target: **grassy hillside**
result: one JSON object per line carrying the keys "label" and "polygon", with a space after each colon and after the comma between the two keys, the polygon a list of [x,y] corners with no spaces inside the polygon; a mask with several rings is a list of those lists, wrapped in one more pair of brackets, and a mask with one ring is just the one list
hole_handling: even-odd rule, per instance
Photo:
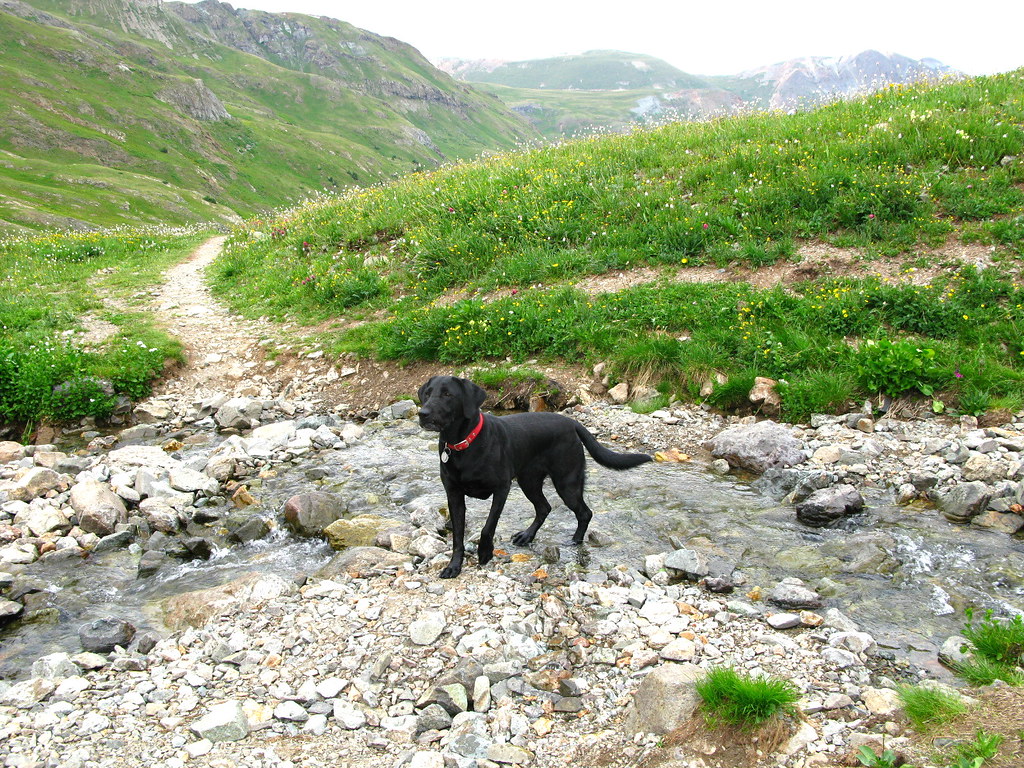
{"label": "grassy hillside", "polygon": [[117,0],[39,0],[31,6],[15,2],[0,11],[0,228],[222,220],[283,205],[322,190],[367,184],[488,149],[512,147],[518,140],[535,136],[529,126],[494,99],[481,96],[434,69],[413,48],[330,19],[236,11],[212,0],[193,6]]}
{"label": "grassy hillside", "polygon": [[[239,228],[217,266],[220,294],[240,311],[368,320],[331,337],[333,349],[402,360],[432,359],[459,364],[507,357],[561,356],[579,363],[610,359],[621,376],[646,376],[673,394],[692,397],[714,380],[713,403],[740,404],[756,374],[782,379],[784,411],[793,418],[881,391],[894,396],[910,391],[940,394],[947,403],[972,411],[994,404],[1024,405],[1024,290],[1017,281],[1024,252],[1024,71],[937,87],[900,87],[797,115],[756,115],[585,140],[530,152],[500,155],[307,205]],[[691,282],[687,277],[696,266],[762,266],[797,258],[801,245],[822,242],[860,254],[863,270],[764,290],[743,282]],[[643,266],[665,269],[661,282],[593,296],[573,286],[586,275]],[[936,265],[935,245],[987,243],[994,266],[981,270],[949,260]],[[882,279],[872,273],[894,262],[939,273],[927,284]],[[469,288],[492,293],[480,299],[439,301],[446,291]]]}

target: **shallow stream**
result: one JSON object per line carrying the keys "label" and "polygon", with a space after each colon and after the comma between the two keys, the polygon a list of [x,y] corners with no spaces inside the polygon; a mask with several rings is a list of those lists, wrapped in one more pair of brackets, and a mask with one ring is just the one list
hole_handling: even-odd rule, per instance
{"label": "shallow stream", "polygon": [[[746,582],[735,592],[738,598],[757,585],[767,591],[785,576],[801,578],[877,638],[880,644],[923,665],[933,666],[937,646],[964,626],[964,607],[992,608],[999,612],[1024,610],[1024,548],[1021,541],[1001,534],[950,524],[932,507],[895,507],[882,498],[868,498],[866,511],[839,529],[812,529],[797,523],[794,511],[753,490],[747,481],[720,476],[693,464],[649,464],[620,473],[590,463],[587,497],[595,516],[590,529],[611,538],[610,545],[574,547],[567,545],[576,523],[571,512],[558,503],[531,548],[539,560],[552,557],[551,545],[557,545],[562,567],[593,576],[619,565],[642,569],[644,556],[685,546],[701,549],[734,564]],[[114,614],[160,634],[158,602],[173,594],[221,584],[248,571],[264,571],[287,577],[313,572],[333,554],[323,542],[296,539],[279,529],[261,543],[219,549],[211,560],[164,566],[154,577],[136,578],[138,554],[126,549],[63,564],[36,563],[25,571],[46,584],[45,592],[30,598],[35,620],[21,622],[0,635],[0,678],[25,677],[34,658],[56,651],[79,652],[78,626],[92,619]],[[273,474],[252,486],[256,513],[274,517],[292,494],[316,490],[336,492],[348,499],[350,514],[367,513],[405,520],[409,504],[444,504],[444,495],[437,477],[436,438],[409,422],[369,427],[366,437],[354,447],[275,467]],[[498,528],[497,546],[516,552],[508,539],[532,520],[532,506],[514,489]],[[470,536],[480,531],[489,502],[470,500],[467,528]],[[214,442],[185,450],[210,452]],[[478,567],[471,556],[466,569]],[[549,500],[558,501],[548,484]]]}

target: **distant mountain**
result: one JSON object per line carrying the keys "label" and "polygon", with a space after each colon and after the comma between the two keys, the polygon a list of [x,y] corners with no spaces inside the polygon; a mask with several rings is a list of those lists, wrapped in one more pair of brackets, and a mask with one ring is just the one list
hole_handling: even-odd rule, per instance
{"label": "distant mountain", "polygon": [[696,89],[708,87],[707,81],[703,78],[685,73],[660,59],[651,56],[615,51],[590,51],[581,54],[534,60],[518,61],[441,59],[438,63],[439,68],[460,79],[475,82],[484,82],[518,88],[565,90],[632,90],[646,88],[661,90]]}
{"label": "distant mountain", "polygon": [[329,18],[242,10],[213,0],[192,4],[154,0],[0,0],[0,229],[226,219],[281,206],[323,189],[367,183],[488,150],[507,148],[538,135],[528,123],[499,102],[438,70],[410,45]]}
{"label": "distant mountain", "polygon": [[864,92],[892,83],[910,82],[957,72],[933,59],[915,60],[896,54],[886,55],[871,50],[849,57],[797,59],[751,70],[732,76],[700,76],[685,73],[655,57],[614,51],[592,51],[584,54],[528,61],[442,59],[437,65],[454,77],[475,83],[529,119],[544,135],[554,138],[593,128],[619,130],[634,124],[667,119],[698,119],[754,108],[796,108]]}
{"label": "distant mountain", "polygon": [[818,103],[838,97],[867,92],[895,83],[906,83],[960,73],[934,59],[915,60],[898,54],[884,54],[871,49],[852,56],[834,57],[812,57],[790,60],[745,71],[738,77],[757,81],[772,89],[766,105],[771,108],[787,108]]}

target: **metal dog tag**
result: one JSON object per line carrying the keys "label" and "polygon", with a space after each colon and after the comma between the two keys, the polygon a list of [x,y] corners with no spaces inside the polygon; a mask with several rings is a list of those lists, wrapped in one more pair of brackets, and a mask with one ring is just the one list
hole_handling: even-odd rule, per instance
{"label": "metal dog tag", "polygon": [[449,455],[447,451],[443,451],[440,457],[440,461],[443,463],[447,463],[449,459]]}

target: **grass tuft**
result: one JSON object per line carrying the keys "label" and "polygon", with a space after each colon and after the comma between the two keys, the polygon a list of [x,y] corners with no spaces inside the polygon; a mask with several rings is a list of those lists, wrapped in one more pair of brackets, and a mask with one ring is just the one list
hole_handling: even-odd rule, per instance
{"label": "grass tuft", "polygon": [[720,667],[709,672],[705,678],[696,684],[697,693],[701,697],[706,714],[712,721],[720,720],[729,725],[753,728],[776,716],[794,711],[794,705],[799,698],[799,693],[789,681],[760,677],[755,678],[744,675],[729,667]]}

